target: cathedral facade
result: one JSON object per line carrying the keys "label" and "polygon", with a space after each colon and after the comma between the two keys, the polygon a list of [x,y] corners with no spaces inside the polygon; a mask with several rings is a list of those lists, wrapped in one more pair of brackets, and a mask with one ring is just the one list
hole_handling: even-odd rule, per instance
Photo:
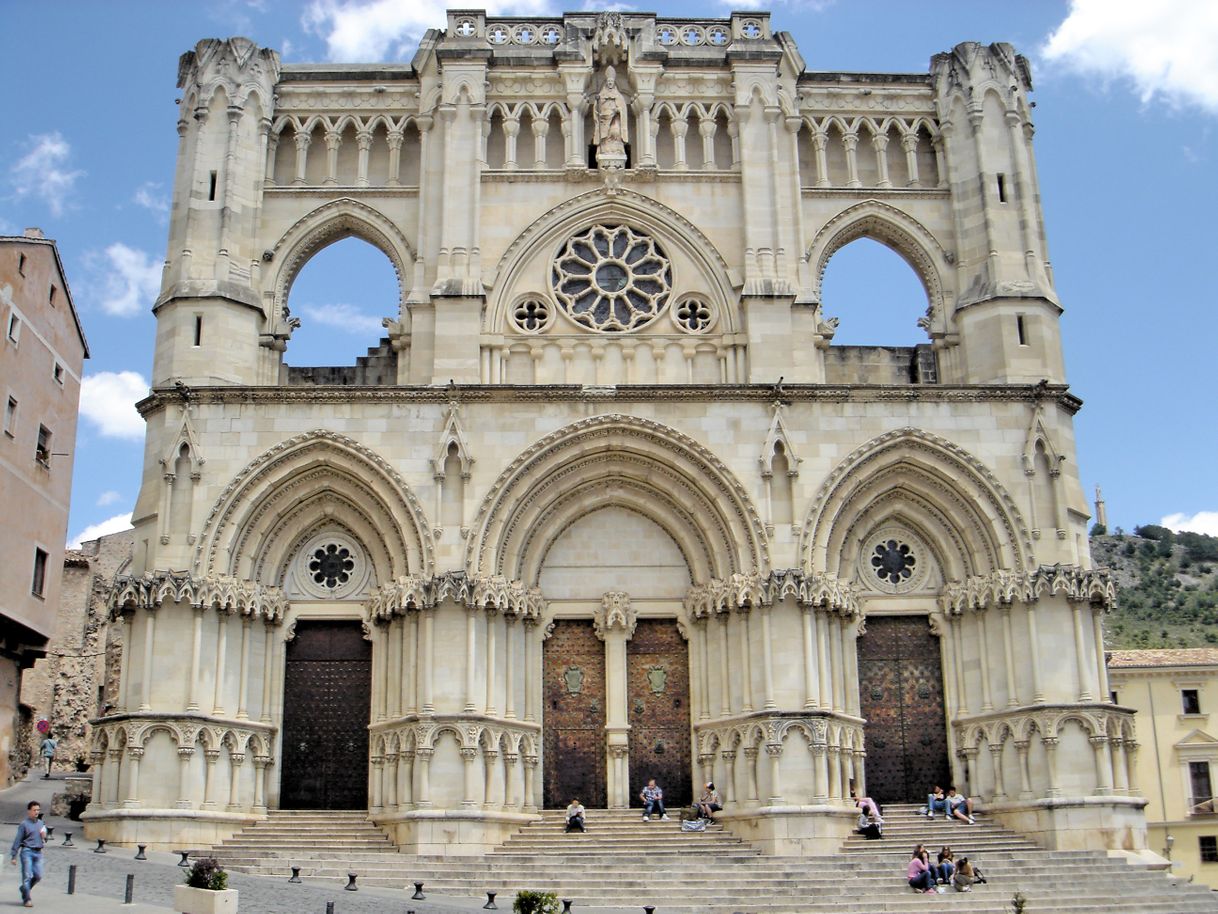
{"label": "cathedral facade", "polygon": [[[616,12],[525,20],[454,10],[406,65],[290,65],[246,39],[205,40],[180,60],[179,152],[150,396],[139,405],[148,427],[132,574],[116,581],[111,608],[126,643],[117,708],[95,724],[89,835],[166,847],[209,844],[275,809],[363,809],[406,850],[481,853],[549,807],[629,807],[652,776],[675,806],[716,782],[732,828],[769,852],[833,851],[853,825],[852,789],[884,801],[920,800],[935,782],[967,790],[987,813],[1053,847],[1142,848],[1145,838],[1132,713],[1108,700],[1101,621],[1115,589],[1090,563],[1071,421],[1081,402],[1067,388],[1032,145],[1029,66],[1009,45],[961,44],[916,74],[852,74],[809,71],[792,39],[761,12],[698,21]],[[400,280],[381,345],[346,369],[292,367],[292,283],[313,254],[352,235],[383,251]],[[822,309],[821,280],[835,251],[866,236],[899,253],[925,286],[924,344],[902,349],[835,346],[838,317]]]}

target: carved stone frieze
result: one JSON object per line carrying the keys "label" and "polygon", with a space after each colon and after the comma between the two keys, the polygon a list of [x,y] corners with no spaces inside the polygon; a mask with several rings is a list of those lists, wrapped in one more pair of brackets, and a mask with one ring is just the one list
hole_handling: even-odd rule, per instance
{"label": "carved stone frieze", "polygon": [[996,571],[971,577],[965,581],[948,583],[940,600],[945,612],[958,615],[967,610],[983,610],[995,605],[1009,604],[1013,602],[1033,603],[1045,596],[1063,596],[1071,603],[1087,603],[1107,609],[1115,607],[1117,596],[1115,579],[1107,569],[1085,569],[1072,565],[1043,565],[1032,571]]}
{"label": "carved stone frieze", "polygon": [[110,615],[114,618],[130,609],[156,610],[165,602],[212,608],[230,614],[263,618],[269,623],[282,622],[287,600],[279,587],[223,576],[193,576],[187,573],[165,572],[149,572],[141,576],[118,576],[112,585],[109,598]]}
{"label": "carved stone frieze", "polygon": [[410,611],[429,609],[444,602],[451,602],[468,607],[520,617],[527,621],[540,619],[546,604],[540,589],[500,576],[469,576],[462,572],[449,572],[431,577],[405,576],[382,585],[372,592],[368,604],[370,618],[383,621]]}
{"label": "carved stone frieze", "polygon": [[609,592],[603,595],[600,607],[595,612],[593,619],[594,630],[598,638],[603,641],[610,630],[625,630],[627,640],[633,636],[637,622],[637,615],[631,604],[629,594],[622,592]]}
{"label": "carved stone frieze", "polygon": [[685,596],[685,609],[691,618],[704,618],[712,614],[739,611],[758,606],[768,606],[787,598],[794,599],[798,604],[855,617],[860,613],[856,590],[852,584],[838,580],[835,576],[817,572],[805,572],[795,569],[780,569],[768,573],[736,574],[725,580],[714,580],[692,586]]}

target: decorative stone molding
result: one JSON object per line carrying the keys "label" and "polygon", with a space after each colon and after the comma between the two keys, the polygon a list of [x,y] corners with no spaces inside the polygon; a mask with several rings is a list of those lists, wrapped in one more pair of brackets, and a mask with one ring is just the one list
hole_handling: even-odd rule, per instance
{"label": "decorative stone molding", "polygon": [[244,36],[226,39],[205,39],[198,42],[194,50],[184,53],[179,60],[177,87],[185,90],[183,114],[191,113],[190,109],[207,108],[216,91],[222,88],[231,105],[243,108],[251,94],[257,95],[264,111],[273,109],[273,90],[280,77],[281,66],[279,53],[268,48],[260,48]]}
{"label": "decorative stone molding", "polygon": [[445,734],[453,736],[460,751],[496,753],[536,760],[540,745],[540,728],[538,724],[519,721],[504,721],[472,715],[432,715],[424,718],[411,714],[404,719],[374,724],[370,727],[370,757],[380,757],[417,755],[430,757],[439,739]]}
{"label": "decorative stone molding", "polygon": [[1082,569],[1078,565],[1043,565],[1032,571],[997,571],[971,577],[965,581],[948,583],[940,599],[944,613],[960,614],[967,610],[981,611],[995,605],[1009,604],[1013,602],[1033,603],[1045,596],[1063,596],[1070,603],[1088,603],[1108,611],[1117,604],[1116,580],[1107,569]]}
{"label": "decorative stone molding", "polygon": [[594,612],[593,623],[595,633],[599,640],[604,641],[608,632],[617,629],[625,630],[627,640],[633,636],[637,622],[637,615],[631,604],[629,594],[622,592],[609,592],[603,595],[600,607]]}
{"label": "decorative stone molding", "polygon": [[372,592],[368,604],[370,618],[385,621],[408,612],[429,609],[445,602],[452,602],[474,609],[480,609],[520,617],[527,621],[538,621],[547,606],[541,590],[501,576],[469,576],[462,572],[449,572],[429,578],[418,576],[404,576],[380,586]]}
{"label": "decorative stone molding", "polygon": [[285,596],[279,587],[223,576],[194,577],[186,573],[164,572],[149,572],[140,577],[120,576],[115,579],[109,595],[110,618],[114,619],[129,609],[157,610],[165,601],[213,609],[229,614],[256,617],[275,624],[281,623],[286,607]]}
{"label": "decorative stone molding", "polygon": [[136,714],[117,714],[92,720],[93,727],[91,753],[95,755],[124,748],[143,750],[148,739],[157,732],[164,732],[173,739],[179,757],[191,754],[199,744],[207,756],[218,754],[226,747],[234,757],[251,752],[258,757],[270,757],[276,730],[272,725],[249,721],[227,721],[200,715],[148,712]]}
{"label": "decorative stone molding", "polygon": [[691,618],[704,618],[712,614],[738,611],[757,606],[768,606],[789,597],[801,605],[849,616],[858,616],[860,612],[856,590],[853,584],[841,581],[832,575],[816,572],[805,572],[795,569],[781,569],[764,574],[734,574],[727,580],[715,580],[692,586],[687,592],[684,603],[686,611]]}
{"label": "decorative stone molding", "polygon": [[712,756],[719,752],[743,750],[754,755],[764,748],[767,752],[783,754],[788,735],[796,734],[802,737],[808,750],[828,748],[853,752],[864,748],[864,729],[860,719],[826,712],[766,713],[753,715],[708,725],[694,725],[695,737],[699,758]]}

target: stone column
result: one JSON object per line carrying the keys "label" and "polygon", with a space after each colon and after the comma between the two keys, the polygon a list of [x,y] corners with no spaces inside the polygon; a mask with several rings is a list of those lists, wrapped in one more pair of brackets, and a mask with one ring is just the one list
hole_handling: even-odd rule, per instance
{"label": "stone column", "polygon": [[275,665],[274,652],[275,648],[274,629],[270,622],[264,620],[263,676],[260,703],[260,721],[268,724],[272,721],[271,712],[272,703],[271,698],[273,686],[272,675]]}
{"label": "stone column", "polygon": [[[404,659],[404,666],[401,684],[401,706],[404,713],[416,713],[418,709],[418,672],[419,612],[411,611],[403,620],[401,654]],[[405,658],[409,658],[412,645],[414,650],[414,662],[406,663]]]}
{"label": "stone column", "polygon": [[856,151],[859,138],[857,133],[846,133],[841,137],[845,149],[848,178],[847,186],[851,188],[861,188],[861,182],[858,176]]}
{"label": "stone column", "polygon": [[356,186],[365,187],[369,185],[368,172],[369,154],[373,138],[370,130],[365,129],[357,131],[358,160]]}
{"label": "stone column", "polygon": [[1092,611],[1093,645],[1095,653],[1097,695],[1095,699],[1105,702],[1111,701],[1106,660],[1105,655],[1102,622],[1103,607],[1093,605]]}
{"label": "stone column", "polygon": [[633,635],[637,622],[636,614],[625,592],[609,592],[604,595],[593,621],[595,633],[605,644],[606,739],[608,756],[608,803],[611,808],[625,808],[629,806],[629,789],[626,759],[629,729],[627,685],[627,667],[626,644]]}
{"label": "stone column", "polygon": [[212,715],[218,717],[226,717],[226,712],[223,706],[223,700],[226,656],[227,650],[227,625],[228,615],[225,609],[220,609],[218,618],[215,670],[216,672]]}
{"label": "stone column", "polygon": [[477,619],[479,607],[473,606],[467,608],[466,619],[465,695],[463,711],[467,713],[474,713],[477,709],[476,699],[477,681],[476,655],[477,641]]}
{"label": "stone column", "polygon": [[842,627],[840,618],[836,616],[829,616],[830,632],[829,643],[831,654],[832,710],[836,712],[843,712],[844,682],[843,658],[842,651]]}
{"label": "stone column", "polygon": [[[200,711],[199,696],[199,683],[203,616],[206,608],[202,605],[193,605],[191,663],[188,685],[188,698],[187,711]],[[128,647],[124,642],[124,657]]]}
{"label": "stone column", "polygon": [[324,135],[327,154],[327,175],[323,182],[328,185],[337,185],[337,157],[342,138],[341,133],[335,130],[327,130]]}
{"label": "stone column", "polygon": [[1037,631],[1036,616],[1036,608],[1034,603],[1027,603],[1026,607],[1029,642],[1029,657],[1031,665],[1031,674],[1034,703],[1043,703],[1045,699],[1043,690],[1039,652],[1040,648]]}
{"label": "stone column", "polygon": [[245,761],[245,754],[239,752],[235,753],[230,750],[230,771],[229,794],[227,809],[231,811],[240,809],[239,798],[241,768]]}
{"label": "stone column", "polygon": [[[763,607],[761,611],[762,623],[764,706],[766,710],[772,710],[777,708],[775,697],[773,670],[774,666],[771,618],[771,607]],[[746,658],[749,648],[746,643],[745,652]],[[746,663],[745,670],[747,675],[748,668]],[[744,710],[751,710],[750,706]],[[746,682],[746,686],[752,683]]]}
{"label": "stone column", "polygon": [[994,710],[991,692],[989,657],[988,647],[991,643],[988,636],[987,625],[987,610],[980,610],[975,613],[980,631],[978,640],[981,672],[982,698],[981,713],[987,713]]}
{"label": "stone column", "polygon": [[386,184],[390,186],[400,186],[400,156],[405,134],[402,128],[388,131],[386,137],[389,153],[389,172]]}
{"label": "stone column", "polygon": [[294,137],[294,142],[296,149],[296,171],[293,183],[299,185],[305,184],[306,179],[307,161],[307,154],[311,141],[311,134],[296,133]]}
{"label": "stone column", "polygon": [[1136,741],[1126,740],[1124,744],[1126,772],[1129,796],[1138,796],[1140,792],[1137,776],[1138,771],[1137,764],[1137,757],[1139,745]]}
{"label": "stone column", "polygon": [[177,750],[179,760],[178,783],[178,799],[175,804],[176,808],[183,809],[192,809],[189,793],[190,787],[189,766],[194,753],[194,746],[180,746]]}
{"label": "stone column", "polygon": [[385,811],[397,812],[399,803],[398,794],[398,780],[397,776],[398,766],[398,754],[394,752],[385,754],[382,774],[383,782],[382,791],[384,802]]}
{"label": "stone column", "polygon": [[805,604],[802,608],[802,641],[803,653],[804,709],[813,709],[818,706],[819,698],[816,676],[816,665],[814,641],[814,608]]}
{"label": "stone column", "polygon": [[502,800],[497,789],[497,768],[499,760],[499,753],[497,749],[484,748],[482,752],[484,781],[483,792],[483,808],[502,807]]}
{"label": "stone column", "polygon": [[[369,811],[374,814],[383,811],[382,788],[382,777],[384,762],[384,756],[372,756],[371,761],[371,770],[369,780],[370,791],[369,806]],[[465,750],[462,750],[463,755]]]}
{"label": "stone column", "polygon": [[714,777],[713,767],[714,761],[714,757],[713,753],[700,754],[698,759],[702,767],[702,783],[712,782]]}
{"label": "stone column", "polygon": [[495,701],[496,673],[496,621],[497,613],[492,609],[488,607],[485,613],[486,622],[485,695],[485,715],[493,718],[499,714]]}
{"label": "stone column", "polygon": [[204,800],[201,808],[210,810],[216,808],[214,793],[216,784],[215,771],[215,765],[220,755],[220,748],[208,748],[204,750],[205,765]]}
{"label": "stone column", "polygon": [[1010,615],[1010,604],[1002,604],[1001,608],[1004,656],[1007,694],[1007,707],[1016,707],[1019,703],[1016,684],[1014,651],[1011,620]]}
{"label": "stone column", "polygon": [[105,785],[105,778],[108,768],[105,761],[106,755],[105,751],[92,750],[90,754],[92,781],[92,795],[99,808],[107,808],[107,798],[104,791]]}
{"label": "stone column", "polygon": [[730,647],[728,639],[728,624],[730,613],[726,610],[718,614],[719,621],[720,669],[720,717],[729,716],[731,712],[730,689]]}
{"label": "stone column", "polygon": [[434,618],[435,608],[424,611],[422,618],[422,624],[423,632],[420,644],[419,685],[420,699],[422,706],[419,711],[424,714],[433,714],[435,710],[433,699],[433,684],[432,680],[434,668]]}
{"label": "stone column", "polygon": [[520,775],[519,764],[520,755],[516,753],[507,752],[504,756],[505,769],[504,774],[505,781],[504,786],[504,804],[506,808],[515,809],[520,807],[520,803],[517,788]]}
{"label": "stone column", "polygon": [[1093,747],[1097,785],[1095,791],[1095,795],[1111,795],[1113,791],[1113,774],[1111,757],[1109,753],[1107,736],[1099,735],[1089,737],[1089,741]]}
{"label": "stone column", "polygon": [[1060,794],[1058,783],[1056,759],[1056,751],[1059,741],[1059,737],[1042,737],[1042,744],[1046,750],[1048,786],[1046,792],[1047,796],[1054,797]]}
{"label": "stone column", "polygon": [[156,613],[150,608],[145,611],[146,622],[144,636],[144,651],[139,711],[151,711],[151,691],[153,676],[153,666],[155,654],[155,625]]}
{"label": "stone column", "polygon": [[120,671],[119,692],[117,704],[119,713],[129,711],[130,676],[130,656],[134,647],[132,639],[133,631],[132,614],[124,612],[120,615],[121,623],[122,649],[120,657]]}
{"label": "stone column", "polygon": [[816,129],[812,135],[815,153],[816,171],[817,175],[816,182],[816,187],[830,187],[828,172],[826,150],[828,138],[827,133],[821,129]]}
{"label": "stone column", "polygon": [[878,179],[876,187],[887,188],[892,186],[889,173],[886,151],[889,140],[886,134],[877,134],[872,137],[872,145],[876,155]]}
{"label": "stone column", "polygon": [[266,776],[267,768],[272,759],[268,756],[254,756],[255,769],[254,790],[254,812],[262,814],[266,814]]}
{"label": "stone column", "polygon": [[413,750],[404,750],[399,753],[397,770],[398,786],[398,801],[399,811],[409,810],[414,804],[413,799],[413,765],[415,754]]}
{"label": "stone column", "polygon": [[720,757],[724,764],[725,768],[725,781],[732,797],[737,797],[740,795],[739,786],[736,781],[736,765],[735,765],[737,749],[723,749],[720,753]]}
{"label": "stone column", "polygon": [[1004,775],[1002,760],[1002,744],[988,746],[991,754],[991,760],[994,777],[994,786],[993,799],[1006,799]]}
{"label": "stone column", "polygon": [[504,691],[505,703],[504,715],[506,719],[513,719],[517,717],[516,710],[515,683],[516,679],[515,646],[518,639],[516,635],[516,623],[519,618],[516,614],[509,614],[504,616],[505,630],[505,687]]}
{"label": "stone column", "polygon": [[906,159],[906,164],[909,177],[909,187],[916,188],[920,186],[920,179],[916,151],[918,139],[916,132],[902,134],[901,143]]}
{"label": "stone column", "polygon": [[1031,799],[1033,795],[1031,785],[1028,755],[1030,743],[1026,740],[1013,742],[1018,755],[1020,771],[1020,799]]}
{"label": "stone column", "polygon": [[975,796],[980,796],[980,785],[977,776],[977,768],[976,764],[978,749],[975,747],[970,747],[962,750],[965,757],[968,782],[968,794]]}
{"label": "stone column", "polygon": [[1085,645],[1085,633],[1082,615],[1082,605],[1075,603],[1072,608],[1074,628],[1075,655],[1078,683],[1078,695],[1077,700],[1081,702],[1089,702],[1093,700],[1089,671],[1091,665]]}
{"label": "stone column", "polygon": [[[750,622],[751,612],[746,606],[739,614],[741,633],[740,655],[741,659],[742,685],[742,711],[746,713],[753,711],[752,692],[751,657],[751,641]],[[764,650],[768,650],[768,624],[763,623],[763,638],[765,642]],[[763,659],[763,665],[767,668],[763,671],[769,678],[769,666]],[[767,700],[766,707],[769,707],[769,693],[767,690]]]}
{"label": "stone column", "polygon": [[833,704],[830,662],[829,637],[830,618],[827,612],[822,612],[816,626],[817,655],[819,679],[820,707],[827,710],[831,709]]}
{"label": "stone column", "polygon": [[781,744],[773,743],[767,743],[765,747],[770,766],[770,795],[768,799],[769,805],[781,805],[783,801],[781,782],[780,762],[783,748]]}
{"label": "stone column", "polygon": [[145,750],[140,746],[127,746],[128,761],[128,776],[127,795],[122,804],[124,808],[137,808],[141,806],[141,802],[139,798],[139,783],[140,763]]}
{"label": "stone column", "polygon": [[854,760],[855,786],[858,792],[859,796],[867,796],[866,783],[865,760],[866,753],[864,749],[857,748],[852,751]]}
{"label": "stone column", "polygon": [[846,713],[855,716],[860,716],[861,710],[859,701],[858,662],[857,655],[858,623],[854,617],[849,617],[844,621],[843,646],[843,652],[845,696],[843,704]]}
{"label": "stone column", "polygon": [[106,766],[108,772],[111,767],[114,771],[113,782],[110,786],[110,799],[105,805],[109,808],[117,808],[120,802],[121,760],[124,749],[120,748],[112,748],[108,750],[109,762]]}
{"label": "stone column", "polygon": [[431,807],[430,788],[430,763],[435,750],[428,748],[417,748],[415,752],[416,766],[418,777],[418,788],[414,803],[418,807]]}
{"label": "stone column", "polygon": [[1120,738],[1112,738],[1110,742],[1113,757],[1114,779],[1114,792],[1120,795],[1129,795],[1129,774],[1124,740]]}
{"label": "stone column", "polygon": [[755,805],[759,803],[759,796],[757,766],[759,751],[758,747],[747,747],[743,750],[746,762],[747,799],[750,803]]}
{"label": "stone column", "polygon": [[248,710],[248,698],[250,655],[250,637],[249,633],[252,620],[251,616],[243,615],[241,621],[241,654],[240,659],[238,704],[237,719],[246,721],[249,717]]}
{"label": "stone column", "polygon": [[534,812],[542,808],[542,783],[538,764],[539,758],[534,755],[525,755],[524,762],[526,770],[525,783],[526,794],[530,797],[525,811]]}
{"label": "stone column", "polygon": [[386,631],[388,646],[388,672],[385,685],[387,696],[387,714],[389,718],[394,719],[401,717],[403,712],[402,697],[403,666],[402,655],[403,639],[400,631],[405,628],[404,619],[397,617],[391,619]]}
{"label": "stone column", "polygon": [[525,693],[525,721],[536,721],[537,705],[537,685],[542,675],[541,663],[536,657],[538,650],[538,642],[536,632],[537,620],[527,616],[523,621],[523,632],[525,663],[524,677]]}
{"label": "stone column", "polygon": [[710,628],[709,617],[704,616],[694,620],[698,634],[699,654],[699,678],[701,698],[701,706],[699,710],[699,718],[704,720],[710,718],[710,703],[711,705],[709,666],[709,648]]}
{"label": "stone column", "polygon": [[832,801],[840,798],[842,790],[841,785],[840,748],[835,745],[828,745],[827,748],[829,781],[828,786],[828,799]]}
{"label": "stone column", "polygon": [[464,764],[463,791],[462,807],[471,808],[480,804],[476,795],[477,783],[476,771],[474,766],[478,753],[476,748],[470,747],[461,747],[460,754]]}
{"label": "stone column", "polygon": [[828,748],[825,743],[811,743],[809,748],[813,755],[814,799],[827,802],[829,789],[829,767]]}
{"label": "stone column", "polygon": [[952,634],[957,697],[958,703],[957,713],[962,716],[968,716],[968,695],[965,677],[962,631],[963,619],[960,615],[949,615]]}

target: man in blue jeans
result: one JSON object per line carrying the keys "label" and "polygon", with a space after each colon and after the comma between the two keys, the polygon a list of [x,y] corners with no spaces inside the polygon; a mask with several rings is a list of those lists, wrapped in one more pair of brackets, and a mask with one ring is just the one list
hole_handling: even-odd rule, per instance
{"label": "man in blue jeans", "polygon": [[16,866],[20,857],[21,875],[20,893],[25,907],[32,907],[31,890],[43,877],[43,850],[47,836],[46,829],[40,819],[40,806],[35,800],[27,803],[27,818],[18,824],[17,831],[11,850],[11,864]]}
{"label": "man in blue jeans", "polygon": [[663,821],[667,821],[668,817],[663,804],[663,795],[654,778],[649,780],[647,785],[639,795],[644,804],[643,821],[649,821],[652,814],[658,813]]}
{"label": "man in blue jeans", "polygon": [[940,785],[935,785],[932,793],[928,795],[927,817],[933,820],[936,810],[941,811],[946,818],[949,813],[948,802],[943,790]]}

